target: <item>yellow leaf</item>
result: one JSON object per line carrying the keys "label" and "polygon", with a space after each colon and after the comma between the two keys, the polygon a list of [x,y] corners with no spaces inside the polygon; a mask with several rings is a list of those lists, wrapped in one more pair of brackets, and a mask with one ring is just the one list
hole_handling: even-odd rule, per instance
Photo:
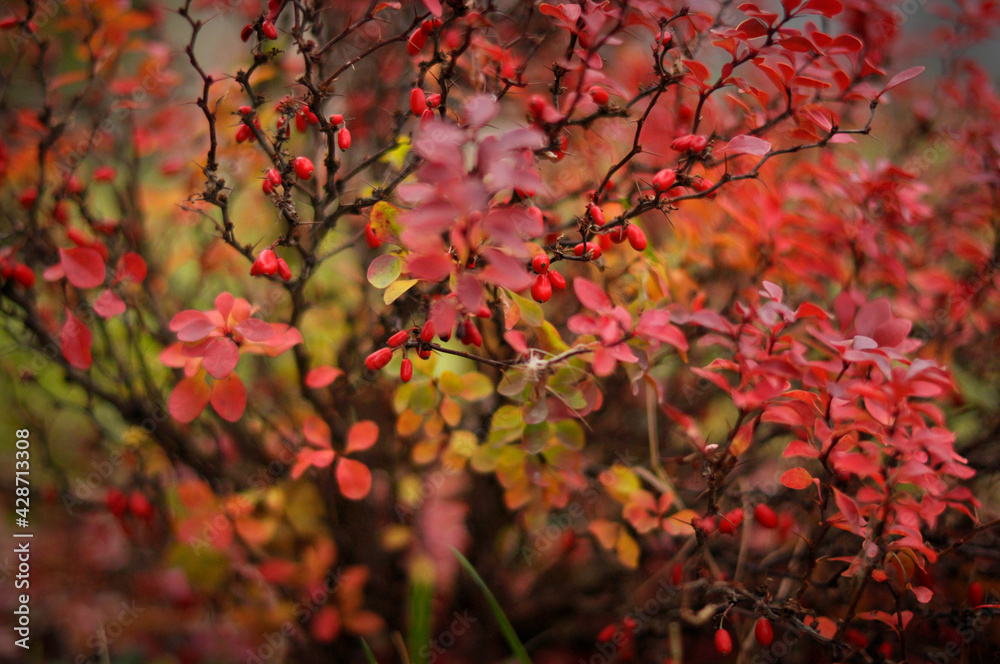
{"label": "yellow leaf", "polygon": [[401,296],[420,280],[413,279],[399,279],[390,284],[385,290],[383,294],[384,304],[389,305]]}
{"label": "yellow leaf", "polygon": [[635,570],[638,565],[640,549],[636,541],[622,528],[619,533],[616,545],[616,552],[619,559],[625,566]]}

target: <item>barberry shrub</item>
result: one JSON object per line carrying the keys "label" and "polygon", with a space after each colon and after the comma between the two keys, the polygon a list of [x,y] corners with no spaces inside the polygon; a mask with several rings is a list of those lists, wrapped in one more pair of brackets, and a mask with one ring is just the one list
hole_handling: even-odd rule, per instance
{"label": "barberry shrub", "polygon": [[[990,0],[941,9],[930,36],[906,21],[913,12],[880,0],[789,0],[743,3],[652,1],[567,2],[282,0],[183,0],[147,3],[25,0],[0,15],[0,192],[4,216],[0,255],[7,430],[32,431],[32,643],[49,661],[128,660],[203,662],[358,661],[498,661],[573,662],[753,661],[902,662],[981,661],[1000,646],[990,624],[1000,588],[994,486],[999,428],[996,271],[1000,254],[1000,100],[988,75],[963,53],[994,33],[1000,13]],[[488,605],[460,571],[467,558],[491,592]],[[936,75],[918,61],[935,54]],[[499,629],[488,614],[503,606]]]}

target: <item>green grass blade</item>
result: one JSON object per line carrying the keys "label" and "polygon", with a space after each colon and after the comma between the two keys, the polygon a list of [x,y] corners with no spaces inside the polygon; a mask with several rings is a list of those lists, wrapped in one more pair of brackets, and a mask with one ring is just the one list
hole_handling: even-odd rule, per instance
{"label": "green grass blade", "polygon": [[377,660],[375,658],[373,653],[365,640],[362,637],[361,642],[365,655],[368,664],[377,664]]}
{"label": "green grass blade", "polygon": [[432,604],[435,582],[435,569],[433,563],[427,559],[421,558],[413,562],[410,573],[409,598],[409,628],[407,636],[407,650],[409,654],[410,664],[426,664],[430,654],[429,644],[431,639],[432,619]]}
{"label": "green grass blade", "polygon": [[531,661],[523,644],[520,640],[496,599],[484,581],[469,561],[455,547],[450,547],[452,552],[465,570],[482,591],[499,625],[501,632],[508,643],[517,659],[523,664],[531,664]]}

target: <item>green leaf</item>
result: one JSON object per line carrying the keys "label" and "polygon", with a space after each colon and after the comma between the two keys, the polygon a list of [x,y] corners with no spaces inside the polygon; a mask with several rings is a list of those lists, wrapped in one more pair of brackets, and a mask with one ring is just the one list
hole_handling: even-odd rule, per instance
{"label": "green leaf", "polygon": [[434,563],[424,557],[419,557],[414,561],[410,571],[409,602],[409,631],[407,637],[407,647],[411,664],[426,664],[430,649],[426,647],[430,642],[431,638],[432,602],[434,590]]}
{"label": "green leaf", "polygon": [[383,294],[383,300],[386,305],[392,304],[397,299],[416,284],[420,281],[416,279],[403,279],[392,282],[386,289]]}
{"label": "green leaf", "polygon": [[366,661],[370,664],[377,664],[377,660],[375,659],[374,655],[371,650],[366,641],[362,637],[361,641],[362,647],[365,654]]}
{"label": "green leaf", "polygon": [[370,222],[373,231],[378,238],[384,242],[388,242],[399,245],[400,243],[399,239],[400,229],[398,222],[399,211],[396,207],[384,201],[379,201],[372,208],[370,215]]}
{"label": "green leaf", "polygon": [[554,438],[561,445],[572,450],[580,450],[584,445],[584,433],[582,428],[576,420],[561,420],[555,424]]}
{"label": "green leaf", "polygon": [[533,327],[536,327],[542,324],[544,320],[544,315],[542,309],[538,303],[533,300],[522,297],[513,292],[507,291],[512,301],[518,306],[520,313],[520,318],[527,324]]}
{"label": "green leaf", "polygon": [[392,254],[384,254],[375,258],[370,264],[367,271],[367,278],[370,283],[377,288],[382,289],[387,287],[395,281],[400,275],[402,271],[402,260],[399,256]]}
{"label": "green leaf", "polygon": [[523,644],[520,640],[496,599],[484,581],[469,561],[455,547],[450,547],[453,554],[483,593],[497,621],[502,634],[516,657],[523,664],[531,664],[531,661]]}
{"label": "green leaf", "polygon": [[549,440],[550,436],[550,428],[548,422],[541,422],[536,424],[530,424],[525,427],[523,437],[523,446],[526,451],[533,454],[540,452],[545,447]]}

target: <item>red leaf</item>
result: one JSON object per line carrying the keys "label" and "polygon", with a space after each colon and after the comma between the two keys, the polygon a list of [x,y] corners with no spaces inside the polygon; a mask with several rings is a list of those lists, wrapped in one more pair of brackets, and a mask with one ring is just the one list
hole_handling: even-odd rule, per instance
{"label": "red leaf", "polygon": [[[178,329],[178,339],[185,342],[196,342],[206,338],[211,333],[217,329],[217,325],[202,312],[191,312],[193,315],[185,319],[183,326]],[[178,320],[176,316],[174,320]]]}
{"label": "red leaf", "polygon": [[739,135],[730,140],[727,145],[717,149],[714,151],[719,153],[726,152],[737,154],[748,154],[756,156],[762,156],[771,151],[771,143],[763,139],[747,135]]}
{"label": "red leaf", "polygon": [[877,98],[881,97],[886,92],[920,75],[926,68],[922,66],[916,66],[899,73],[894,76],[882,90],[879,94]]}
{"label": "red leaf", "polygon": [[340,376],[344,374],[342,370],[329,366],[321,366],[315,368],[307,373],[305,380],[306,386],[315,389],[319,389],[331,384]]}
{"label": "red leaf", "polygon": [[789,470],[782,474],[780,480],[783,485],[791,489],[801,490],[806,488],[812,484],[813,478],[807,470],[801,467],[797,467]]}
{"label": "red leaf", "polygon": [[440,281],[450,274],[452,266],[452,260],[449,254],[445,253],[437,254],[415,256],[407,261],[407,270],[413,277],[430,281]]}
{"label": "red leaf", "polygon": [[123,255],[118,262],[117,270],[114,283],[124,280],[130,280],[139,283],[143,282],[147,275],[147,264],[138,253],[130,252]]}
{"label": "red leaf", "polygon": [[210,400],[213,408],[222,419],[232,422],[239,420],[245,410],[247,396],[244,384],[237,374],[231,373],[228,377],[217,381],[212,385]]}
{"label": "red leaf", "polygon": [[210,389],[203,377],[193,376],[184,379],[174,388],[169,399],[168,408],[171,415],[179,422],[188,423],[192,421],[202,412],[209,401],[210,395]]}
{"label": "red leaf", "polygon": [[126,306],[123,300],[119,296],[109,289],[106,289],[94,303],[93,307],[95,312],[107,320],[109,320],[126,311]]}
{"label": "red leaf", "polygon": [[230,375],[238,363],[239,357],[239,348],[229,337],[220,337],[209,343],[205,350],[203,358],[203,364],[206,370],[213,378],[222,379]]}
{"label": "red leaf", "polygon": [[335,606],[326,606],[318,611],[312,619],[310,623],[310,631],[312,635],[317,641],[328,643],[334,641],[341,631],[342,621],[339,611]]}
{"label": "red leaf", "polygon": [[856,534],[861,535],[862,522],[858,508],[856,504],[852,499],[836,489],[834,489],[835,501],[839,511],[843,514],[851,531]]}
{"label": "red leaf", "polygon": [[379,432],[378,426],[372,421],[368,420],[364,420],[356,423],[351,426],[347,434],[347,442],[345,453],[365,450],[374,445],[377,440]]}
{"label": "red leaf", "polygon": [[344,457],[340,457],[336,470],[336,477],[342,494],[347,498],[353,500],[359,500],[365,497],[370,490],[372,483],[372,476],[368,467],[363,463]]}
{"label": "red leaf", "polygon": [[809,0],[799,13],[804,14],[808,13],[810,14],[817,13],[829,17],[835,16],[843,11],[843,6],[839,0]]}
{"label": "red leaf", "polygon": [[74,286],[81,289],[98,287],[103,283],[105,278],[105,263],[99,252],[91,248],[83,247],[59,250],[63,270],[68,281]]}
{"label": "red leaf", "polygon": [[808,317],[814,317],[824,321],[828,319],[828,314],[818,306],[809,302],[805,302],[799,306],[795,313],[796,319]]}
{"label": "red leaf", "polygon": [[67,318],[60,335],[62,356],[74,367],[81,370],[87,370],[92,364],[91,350],[93,338],[92,333],[87,325],[77,317],[67,308],[66,310]]}
{"label": "red leaf", "polygon": [[612,304],[606,293],[591,281],[581,277],[576,277],[573,284],[574,290],[580,303],[587,308],[598,313],[605,313],[612,310]]}
{"label": "red leaf", "polygon": [[276,333],[272,325],[262,320],[255,318],[248,318],[236,326],[235,330],[239,332],[248,340],[256,342],[261,342],[269,340],[274,337]]}

